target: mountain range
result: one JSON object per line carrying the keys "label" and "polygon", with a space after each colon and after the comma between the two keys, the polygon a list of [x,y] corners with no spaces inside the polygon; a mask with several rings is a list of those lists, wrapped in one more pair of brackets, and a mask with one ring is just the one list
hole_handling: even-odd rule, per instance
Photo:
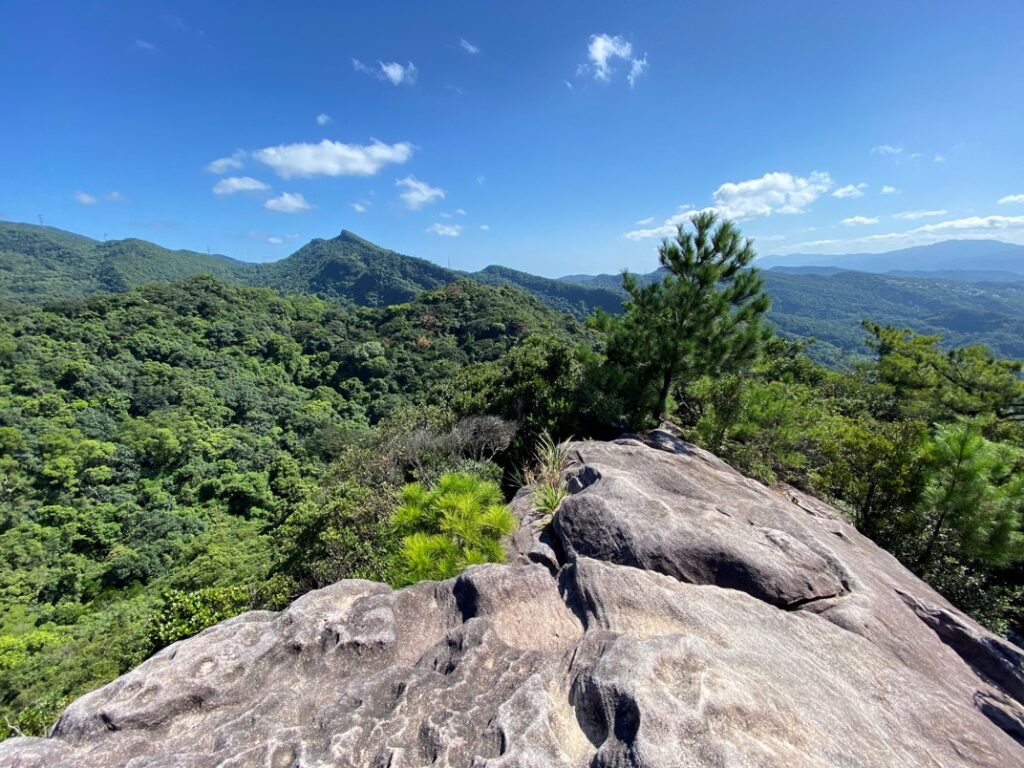
{"label": "mountain range", "polygon": [[[496,265],[471,273],[460,272],[383,248],[346,231],[331,239],[315,239],[280,261],[257,265],[217,255],[170,249],[139,239],[102,242],[57,229],[26,224],[0,223],[0,302],[37,303],[107,292],[122,292],[146,283],[177,280],[204,273],[230,282],[272,288],[285,293],[311,294],[346,305],[381,306],[407,302],[422,292],[468,277],[485,284],[514,286],[555,308],[581,319],[597,308],[617,313],[624,297],[620,275],[571,275],[554,280]],[[817,339],[810,351],[819,360],[840,366],[865,350],[860,322],[865,319],[943,336],[948,345],[986,344],[1003,356],[1024,358],[1024,274],[1015,283],[1007,279],[990,282],[948,279],[958,269],[954,254],[961,248],[962,262],[977,272],[1011,272],[1024,247],[988,241],[950,241],[920,248],[871,255],[770,257],[759,261],[773,305],[769,318],[782,335],[796,339]],[[908,272],[929,264],[942,271],[925,270],[927,276],[891,272],[887,267],[901,266]],[[661,271],[640,276],[640,282],[661,279]],[[856,263],[865,271],[843,269]]]}
{"label": "mountain range", "polygon": [[881,253],[821,254],[793,254],[763,257],[756,262],[761,269],[785,268],[791,270],[826,267],[865,272],[954,279],[975,282],[1024,280],[1024,246],[1000,241],[967,239],[969,240],[951,240]]}

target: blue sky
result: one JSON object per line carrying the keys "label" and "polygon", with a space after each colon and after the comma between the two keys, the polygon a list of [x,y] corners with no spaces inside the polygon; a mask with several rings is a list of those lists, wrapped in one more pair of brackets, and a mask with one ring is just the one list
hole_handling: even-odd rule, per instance
{"label": "blue sky", "polygon": [[261,261],[283,257],[313,237],[331,237],[345,227],[386,247],[466,270],[497,263],[547,275],[653,268],[659,239],[690,211],[713,207],[738,220],[762,253],[879,251],[954,237],[990,237],[1024,243],[1024,2],[976,2],[480,3],[32,2],[6,2],[0,12],[0,69],[4,86],[0,219],[45,223],[100,238],[141,237],[166,245]]}

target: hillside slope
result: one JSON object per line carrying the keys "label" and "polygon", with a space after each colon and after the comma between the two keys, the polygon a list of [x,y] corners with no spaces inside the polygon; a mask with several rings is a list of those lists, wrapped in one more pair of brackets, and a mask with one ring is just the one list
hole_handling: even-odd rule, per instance
{"label": "hillside slope", "polygon": [[57,299],[80,298],[97,293],[122,292],[149,282],[178,280],[199,274],[240,282],[248,282],[256,266],[225,257],[182,250],[170,250],[146,241],[134,239],[101,242],[53,228],[0,221],[0,301],[17,301],[33,303]]}
{"label": "hillside slope", "polygon": [[167,648],[123,677],[71,704],[48,739],[12,739],[0,745],[0,764],[31,768],[187,765],[197,768],[236,765],[641,766],[930,766],[998,768],[1024,763],[1024,651],[989,633],[960,613],[818,500],[764,487],[665,431],[637,439],[575,443],[567,473],[571,493],[557,509],[550,532],[540,525],[526,496],[514,505],[523,525],[512,541],[513,564],[473,566],[456,578],[393,591],[380,583],[349,580],[305,595],[281,613],[249,612]]}

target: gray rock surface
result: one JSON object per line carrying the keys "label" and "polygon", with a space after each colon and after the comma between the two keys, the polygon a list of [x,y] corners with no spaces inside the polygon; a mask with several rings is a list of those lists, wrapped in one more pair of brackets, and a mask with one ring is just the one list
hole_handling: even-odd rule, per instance
{"label": "gray rock surface", "polygon": [[509,540],[510,564],[472,567],[455,579],[397,590],[366,581],[345,581],[301,597],[282,613],[250,612],[169,647],[121,678],[71,704],[47,738],[0,742],[0,766],[75,767],[318,768],[327,766],[540,768],[544,766],[1024,766],[1024,652],[981,628],[859,534],[826,504],[792,491],[768,489],[665,431],[638,440],[575,444],[567,480],[572,491],[547,527],[523,493],[512,504],[522,526]]}

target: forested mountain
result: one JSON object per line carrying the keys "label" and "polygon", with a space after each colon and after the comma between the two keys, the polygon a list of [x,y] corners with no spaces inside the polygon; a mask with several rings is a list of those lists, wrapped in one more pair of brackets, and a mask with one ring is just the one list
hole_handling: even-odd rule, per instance
{"label": "forested mountain", "polygon": [[[39,303],[53,299],[82,297],[100,292],[121,292],[154,281],[171,281],[205,273],[232,282],[275,289],[281,292],[311,294],[346,305],[383,306],[408,301],[423,291],[434,289],[468,275],[424,260],[384,249],[345,230],[332,239],[315,239],[281,261],[257,264],[187,251],[172,251],[138,239],[101,242],[51,228],[25,224],[0,223],[0,300]],[[489,285],[515,285],[555,308],[581,318],[598,306],[617,312],[621,300],[616,295],[494,266],[468,276]]]}
{"label": "forested mountain", "polygon": [[[408,301],[424,290],[431,290],[464,277],[492,285],[512,285],[527,292],[554,308],[582,319],[596,308],[618,312],[622,296],[621,275],[575,275],[553,280],[496,265],[469,275],[379,247],[347,231],[331,239],[315,239],[285,259],[267,264],[253,264],[187,251],[171,251],[141,240],[99,242],[53,229],[23,224],[0,224],[0,300],[39,303],[46,300],[128,290],[148,282],[208,274],[236,283],[273,288],[282,292],[312,294],[344,305],[381,306]],[[839,366],[867,352],[860,324],[865,319],[910,328],[920,333],[941,333],[945,345],[985,344],[1004,357],[1024,358],[1024,282],[978,283],[846,271],[833,267],[762,270],[774,305],[768,318],[781,334],[792,339],[816,338],[819,342],[809,351],[816,360]],[[641,283],[662,278],[661,270],[639,276]]]}
{"label": "forested mountain", "polygon": [[149,242],[135,239],[102,242],[54,228],[0,221],[0,301],[14,300],[33,303],[62,298],[79,298],[101,292],[122,292],[149,282],[176,280],[199,274],[209,274],[223,279],[246,282],[255,271],[255,266],[226,257],[181,250],[173,251]]}

